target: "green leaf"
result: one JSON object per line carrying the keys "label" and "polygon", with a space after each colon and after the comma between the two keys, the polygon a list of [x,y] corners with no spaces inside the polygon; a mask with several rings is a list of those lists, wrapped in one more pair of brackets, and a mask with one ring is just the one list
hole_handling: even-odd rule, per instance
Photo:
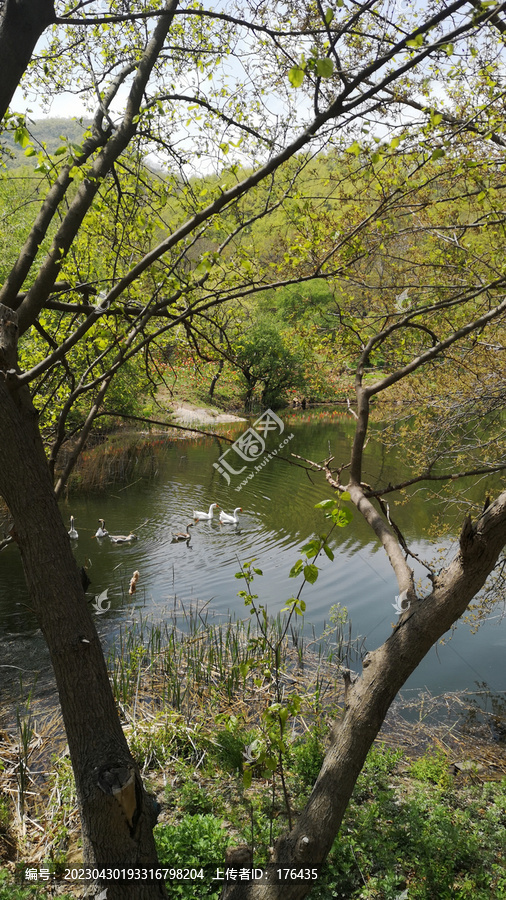
{"label": "green leaf", "polygon": [[442,148],[436,148],[433,152],[431,156],[431,160],[436,160],[440,158],[445,157],[445,150]]}
{"label": "green leaf", "polygon": [[252,663],[249,661],[244,661],[240,663],[239,668],[240,673],[243,678],[246,678],[251,667]]}
{"label": "green leaf", "polygon": [[295,88],[297,88],[301,86],[304,80],[305,70],[299,66],[294,66],[289,70],[288,75],[289,80],[291,85]]}
{"label": "green leaf", "polygon": [[334,13],[332,9],[328,8],[325,13],[325,21],[327,25],[330,25],[334,18]]}
{"label": "green leaf", "polygon": [[243,785],[246,790],[251,786],[252,780],[252,771],[250,767],[244,767],[243,776]]}
{"label": "green leaf", "polygon": [[359,145],[357,141],[354,141],[352,145],[350,147],[346,148],[345,152],[354,154],[357,158],[358,157],[361,151],[360,145]]}
{"label": "green leaf", "polygon": [[320,551],[321,547],[321,543],[319,539],[313,539],[304,545],[300,550],[305,553],[309,556],[312,555],[316,555]]}
{"label": "green leaf", "polygon": [[289,573],[289,577],[296,577],[301,573],[303,566],[303,562],[300,558],[294,565],[291,569]]}
{"label": "green leaf", "polygon": [[327,557],[332,561],[334,560],[334,554],[330,547],[326,544],[323,544],[323,549]]}
{"label": "green leaf", "polygon": [[314,509],[327,509],[335,506],[336,502],[334,499],[328,499],[321,501],[315,505]]}
{"label": "green leaf", "polygon": [[14,141],[21,146],[22,149],[26,148],[30,142],[30,137],[26,127],[22,126],[18,126],[14,132]]}
{"label": "green leaf", "polygon": [[348,493],[350,492],[345,491],[340,494],[340,498],[341,500],[346,502],[351,500],[351,495]]}
{"label": "green leaf", "polygon": [[351,511],[345,508],[341,508],[343,509],[336,510],[330,515],[334,523],[339,527],[344,527],[351,521],[352,517]]}
{"label": "green leaf", "polygon": [[332,60],[328,58],[321,58],[316,60],[316,70],[319,77],[328,78],[332,76],[334,71],[334,65]]}
{"label": "green leaf", "polygon": [[304,576],[307,582],[311,584],[315,583],[318,577],[319,573],[318,568],[313,564],[307,564],[304,568]]}

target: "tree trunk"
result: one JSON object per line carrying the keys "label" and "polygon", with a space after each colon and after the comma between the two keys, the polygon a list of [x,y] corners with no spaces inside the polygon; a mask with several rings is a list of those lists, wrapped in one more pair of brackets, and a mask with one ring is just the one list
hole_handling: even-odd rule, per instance
{"label": "tree trunk", "polygon": [[[331,732],[330,746],[308,802],[292,831],[278,840],[274,848],[271,862],[283,868],[309,868],[324,862],[336,837],[358,776],[371,746],[397,693],[433,645],[464,612],[470,602],[484,584],[506,543],[506,491],[483,513],[474,525],[466,518],[460,537],[460,551],[450,565],[435,579],[432,592],[426,597],[416,601],[403,613],[387,641],[364,660],[362,675],[348,689],[343,717],[336,721]],[[243,882],[231,882],[223,888],[222,900],[302,900],[310,891],[311,881],[268,885]]]}
{"label": "tree trunk", "polygon": [[218,364],[218,369],[212,378],[209,390],[209,399],[212,400],[214,395],[214,391],[218,380],[221,376],[224,365],[223,359],[221,359]]}
{"label": "tree trunk", "polygon": [[[57,685],[75,779],[82,826],[84,863],[93,868],[155,868],[158,864],[152,831],[156,818],[154,803],[144,790],[138,768],[130,753],[118,716],[99,639],[85,597],[67,533],[56,500],[28,388],[19,388],[16,383],[15,348],[17,325],[12,311],[0,306],[0,488],[14,521],[13,535],[19,546],[31,602],[49,649]],[[167,897],[164,885],[135,883],[120,885],[107,881],[108,900]]]}
{"label": "tree trunk", "polygon": [[15,91],[29,63],[37,42],[45,29],[55,21],[54,0],[5,0],[2,16],[0,20],[0,121],[5,114]]}

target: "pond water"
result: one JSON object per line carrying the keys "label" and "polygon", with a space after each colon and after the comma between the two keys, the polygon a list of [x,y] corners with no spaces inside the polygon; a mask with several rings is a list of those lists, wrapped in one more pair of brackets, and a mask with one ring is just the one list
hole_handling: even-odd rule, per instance
{"label": "pond water", "polygon": [[[159,622],[175,603],[204,604],[216,613],[232,612],[238,619],[249,616],[236,592],[244,585],[234,577],[242,562],[255,558],[264,575],[255,580],[255,592],[273,615],[280,610],[300,583],[287,577],[306,539],[329,528],[316,503],[333,495],[320,474],[308,475],[302,468],[272,457],[257,472],[252,461],[241,475],[230,475],[230,485],[214,465],[228,446],[217,437],[160,442],[157,452],[158,472],[151,480],[132,478],[131,484],[114,484],[105,493],[73,497],[61,505],[66,521],[73,513],[80,538],[73,542],[75,556],[81,566],[88,561],[91,584],[87,595],[97,596],[107,589],[111,608],[96,619],[105,646],[136,617],[143,615]],[[348,528],[335,530],[331,540],[336,559],[319,559],[320,575],[315,585],[305,587],[306,624],[320,634],[328,620],[330,607],[338,603],[347,608],[355,635],[363,635],[367,649],[373,649],[387,638],[395,621],[396,582],[385,555],[365,523],[355,514]],[[435,694],[450,691],[476,690],[477,684],[486,684],[494,694],[506,689],[505,666],[506,632],[497,615],[472,636],[469,626],[460,623],[451,640],[433,649],[406,685],[407,689],[426,689]],[[47,653],[29,605],[17,548],[11,546],[0,555],[0,673],[4,702],[19,691],[19,674],[27,684],[39,670],[42,685],[49,669]],[[288,457],[291,452],[317,461],[332,453],[337,461],[348,458],[353,426],[345,414],[282,414],[285,437],[293,436],[279,454]],[[441,504],[431,503],[420,489],[404,504],[389,500],[392,512],[413,550],[428,561],[436,556],[436,546],[431,543],[431,528],[436,515],[442,522],[447,534],[437,545],[454,552],[456,524]],[[373,440],[367,447],[364,479],[372,485],[404,476],[402,461]],[[239,526],[221,526],[216,516],[212,522],[199,522],[193,529],[190,543],[171,544],[172,532],[187,528],[195,509],[206,510],[214,500],[227,512],[242,506]],[[120,546],[93,538],[101,516],[111,534],[137,532],[137,542]],[[129,596],[128,586],[134,569],[140,573],[136,594]],[[266,439],[268,450],[278,446],[280,435],[270,433]],[[240,424],[226,434],[238,437],[247,427]],[[241,487],[241,477],[254,472],[254,477]],[[477,488],[476,500],[483,497],[483,484]],[[233,467],[241,468],[238,456]]]}

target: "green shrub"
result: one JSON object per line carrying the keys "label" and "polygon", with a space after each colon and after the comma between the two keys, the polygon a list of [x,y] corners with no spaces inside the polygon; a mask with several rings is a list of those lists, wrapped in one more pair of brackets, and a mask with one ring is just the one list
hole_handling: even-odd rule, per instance
{"label": "green shrub", "polygon": [[[42,883],[38,885],[34,884],[28,886],[13,883],[12,876],[10,872],[6,869],[0,869],[0,900],[38,900],[42,900],[48,897],[45,887],[42,887]],[[72,896],[66,893],[59,896],[59,900],[72,900]]]}
{"label": "green shrub", "polygon": [[[199,869],[208,866],[208,872],[213,869],[222,868],[226,849],[229,843],[229,837],[223,822],[211,815],[185,815],[178,824],[156,826],[154,834],[161,867]],[[198,900],[202,897],[218,899],[221,892],[222,882],[209,883],[209,876],[206,880],[190,882],[172,882],[170,886],[170,896],[190,900]]]}
{"label": "green shrub", "polygon": [[226,729],[224,729],[218,733],[216,740],[217,744],[216,755],[219,762],[226,770],[233,772],[241,772],[243,768],[243,763],[244,759],[243,755],[247,739],[242,733],[235,733]]}
{"label": "green shrub", "polygon": [[432,783],[443,789],[447,789],[452,782],[452,777],[449,768],[448,756],[441,750],[437,748],[435,749],[428,749],[423,756],[418,759],[413,761],[410,768],[410,775],[418,781]]}
{"label": "green shrub", "polygon": [[294,745],[292,750],[293,768],[296,773],[305,787],[311,788],[315,782],[322,765],[324,757],[324,747],[319,729],[315,729]]}
{"label": "green shrub", "polygon": [[180,805],[188,814],[207,813],[211,813],[214,808],[214,799],[209,792],[201,787],[201,785],[192,780],[188,780],[181,786],[179,797]]}

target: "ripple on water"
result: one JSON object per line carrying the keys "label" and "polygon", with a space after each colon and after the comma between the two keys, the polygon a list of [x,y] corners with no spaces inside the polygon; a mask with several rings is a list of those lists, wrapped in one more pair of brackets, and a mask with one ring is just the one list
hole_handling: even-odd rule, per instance
{"label": "ripple on water", "polygon": [[[308,476],[302,468],[272,459],[238,492],[239,476],[228,484],[212,465],[229,446],[215,438],[201,441],[179,441],[160,450],[158,478],[151,482],[141,481],[113,489],[108,494],[74,498],[64,508],[64,519],[73,513],[80,538],[72,544],[78,565],[87,565],[91,583],[89,599],[107,589],[112,608],[96,622],[105,641],[123,622],[126,628],[134,614],[152,615],[159,620],[165,608],[172,608],[175,596],[186,602],[210,603],[210,608],[223,612],[229,609],[241,618],[249,614],[237,594],[245,584],[234,577],[243,562],[254,559],[265,575],[255,578],[253,589],[271,613],[276,613],[299,587],[300,579],[288,579],[288,574],[308,538],[329,530],[321,510],[315,510],[315,504],[333,493],[320,475]],[[330,607],[337,602],[348,608],[355,630],[370,637],[374,647],[390,633],[395,614],[392,605],[397,589],[389,564],[357,513],[347,529],[336,529],[331,539],[335,560],[319,559],[320,575],[315,585],[305,587],[306,619],[318,629],[328,620]],[[17,548],[9,548],[1,554],[0,581],[0,609],[3,640],[19,644],[20,666],[27,643],[42,641],[30,610]],[[317,460],[332,452],[336,459],[345,460],[350,436],[342,423],[290,426],[295,436],[288,449]],[[431,522],[431,508],[419,492],[409,503],[394,510],[401,529],[421,547]],[[206,510],[212,501],[228,512],[241,505],[240,526],[220,526],[217,515],[212,522],[201,521],[191,529],[191,543],[171,544],[172,532],[182,530],[192,521],[194,509]],[[477,634],[465,655],[478,673],[489,662],[501,668],[503,647]],[[367,453],[367,479],[373,485],[380,470],[402,474],[402,463],[383,450],[376,461],[373,449]],[[110,533],[137,533],[138,541],[125,546],[93,539],[99,517],[104,517]],[[458,669],[462,686],[472,685],[477,676],[468,672],[465,660]],[[141,572],[136,593],[129,597],[128,586],[133,570]],[[9,659],[12,665],[16,654],[11,648]]]}

